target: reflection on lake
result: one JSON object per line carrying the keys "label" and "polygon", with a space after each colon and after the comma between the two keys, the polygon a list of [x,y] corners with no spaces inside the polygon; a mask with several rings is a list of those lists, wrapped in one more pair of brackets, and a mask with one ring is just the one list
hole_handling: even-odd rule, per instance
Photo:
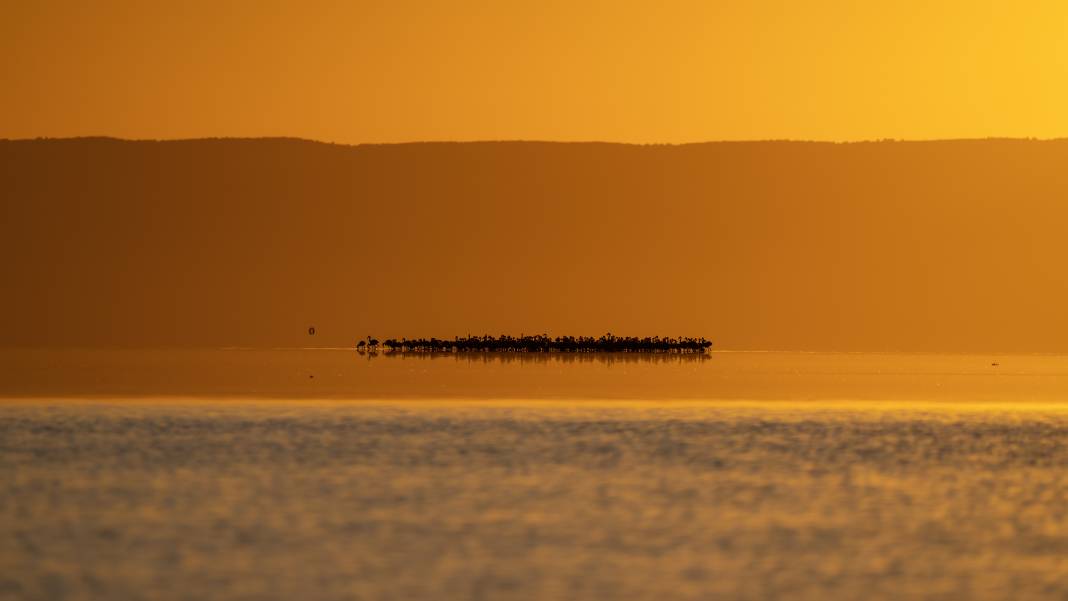
{"label": "reflection on lake", "polygon": [[371,352],[358,352],[356,356],[373,358],[440,360],[451,359],[458,361],[481,363],[501,362],[506,363],[596,363],[608,364],[615,363],[688,363],[706,361],[711,358],[711,352],[688,352],[684,353],[672,352],[403,352],[399,351]]}
{"label": "reflection on lake", "polygon": [[6,352],[0,370],[5,398],[0,407],[0,599],[622,599],[1045,599],[1068,597],[1068,371],[1064,357],[717,353],[700,360],[463,356],[358,356],[352,351]]}

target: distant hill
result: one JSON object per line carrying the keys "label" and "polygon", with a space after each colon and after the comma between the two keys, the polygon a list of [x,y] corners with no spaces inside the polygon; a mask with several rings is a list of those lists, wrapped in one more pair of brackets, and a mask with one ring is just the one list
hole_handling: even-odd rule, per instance
{"label": "distant hill", "polygon": [[357,338],[480,333],[533,334],[704,335],[723,349],[1068,351],[1068,141],[1001,140],[851,143],[750,142],[663,146],[506,142],[339,146],[292,139],[222,139],[160,142],[99,139],[0,141],[0,346],[328,346],[353,344]]}

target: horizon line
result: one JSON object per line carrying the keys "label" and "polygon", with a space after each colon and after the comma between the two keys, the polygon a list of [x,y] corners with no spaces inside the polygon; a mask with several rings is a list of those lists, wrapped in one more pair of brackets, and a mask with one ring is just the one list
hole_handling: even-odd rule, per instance
{"label": "horizon line", "polygon": [[436,140],[430,139],[387,142],[361,142],[357,143],[337,142],[294,136],[219,136],[176,138],[130,138],[108,135],[86,135],[82,136],[44,136],[17,138],[0,137],[0,142],[69,141],[103,141],[137,143],[177,143],[233,141],[285,141],[355,148],[371,146],[442,145],[517,144],[576,145],[599,145],[649,147],[680,147],[720,144],[758,144],[762,143],[795,144],[822,144],[839,146],[867,144],[907,143],[1014,142],[1068,142],[1068,136],[1056,137],[1023,137],[1001,136],[944,138],[880,138],[849,140],[828,140],[789,138],[725,139],[688,142],[634,142],[599,140],[559,140],[528,138],[475,139],[465,140]]}

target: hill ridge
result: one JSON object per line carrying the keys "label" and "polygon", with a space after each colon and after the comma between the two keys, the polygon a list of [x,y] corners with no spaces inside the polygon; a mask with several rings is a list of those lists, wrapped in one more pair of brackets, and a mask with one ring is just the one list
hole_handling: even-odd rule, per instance
{"label": "hill ridge", "polygon": [[649,331],[702,332],[722,349],[988,351],[1068,352],[1067,287],[1060,262],[1068,250],[1061,228],[1068,219],[1068,140],[976,140],[929,142],[730,142],[672,146],[565,143],[426,143],[348,146],[285,138],[147,142],[85,138],[0,142],[0,278],[8,292],[0,298],[0,346],[303,346],[309,324],[318,326],[317,345],[346,346],[371,331],[451,337],[456,330],[638,335]]}

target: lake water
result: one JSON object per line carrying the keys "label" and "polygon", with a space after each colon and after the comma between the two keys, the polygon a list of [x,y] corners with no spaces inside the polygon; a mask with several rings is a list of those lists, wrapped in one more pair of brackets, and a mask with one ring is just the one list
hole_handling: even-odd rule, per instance
{"label": "lake water", "polygon": [[1,351],[0,370],[0,599],[900,599],[1040,599],[1068,597],[1068,357],[769,353],[714,353],[706,357],[361,356],[349,350],[233,351]]}

